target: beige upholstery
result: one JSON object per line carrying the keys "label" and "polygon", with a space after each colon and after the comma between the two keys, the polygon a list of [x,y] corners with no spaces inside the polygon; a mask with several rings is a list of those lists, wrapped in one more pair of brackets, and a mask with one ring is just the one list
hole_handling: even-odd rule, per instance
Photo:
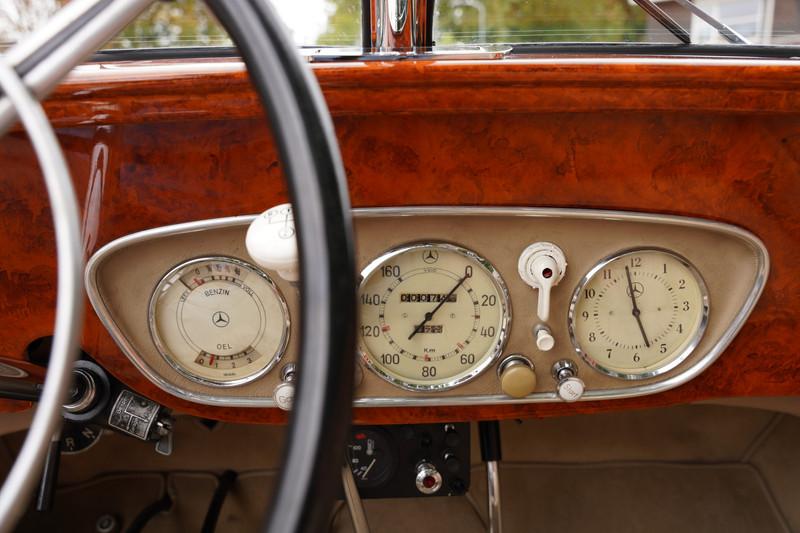
{"label": "beige upholstery", "polygon": [[[686,406],[667,409],[501,423],[504,459],[500,474],[505,532],[595,531],[602,532],[800,532],[800,419],[768,411],[714,406]],[[157,456],[150,445],[116,435],[107,435],[89,452],[64,458],[56,509],[51,515],[28,514],[19,531],[91,531],[98,516],[111,512],[125,525],[148,504],[159,498],[165,487],[176,502],[172,511],[153,518],[146,532],[198,531],[217,481],[214,475],[229,467],[242,473],[225,502],[217,531],[255,531],[264,512],[279,459],[283,428],[263,426],[219,425],[212,431],[189,417],[177,422],[176,451],[171,459]],[[485,472],[478,458],[477,439],[473,439],[473,482],[469,497],[366,501],[366,510],[373,532],[403,532],[424,530],[465,533],[485,530]],[[332,511],[332,531],[352,531],[347,509],[340,505]],[[19,433],[4,438],[9,458],[20,443]]]}

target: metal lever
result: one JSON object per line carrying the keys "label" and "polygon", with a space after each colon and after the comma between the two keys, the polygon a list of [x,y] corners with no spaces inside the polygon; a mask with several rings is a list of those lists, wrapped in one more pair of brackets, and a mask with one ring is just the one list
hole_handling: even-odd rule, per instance
{"label": "metal lever", "polygon": [[52,510],[57,484],[60,462],[61,447],[60,442],[60,437],[61,433],[59,429],[53,435],[48,448],[44,466],[36,500],[36,511],[45,512]]}
{"label": "metal lever", "polygon": [[353,524],[354,533],[369,533],[369,527],[361,498],[359,493],[351,470],[347,463],[342,466],[342,476],[343,488],[347,505],[350,513]]}
{"label": "metal lever", "polygon": [[486,463],[487,473],[487,497],[489,525],[488,529],[489,533],[502,533],[502,527],[500,497],[500,488],[498,464],[502,459],[499,423],[495,421],[481,421],[479,425],[479,436],[481,448],[481,458]]}

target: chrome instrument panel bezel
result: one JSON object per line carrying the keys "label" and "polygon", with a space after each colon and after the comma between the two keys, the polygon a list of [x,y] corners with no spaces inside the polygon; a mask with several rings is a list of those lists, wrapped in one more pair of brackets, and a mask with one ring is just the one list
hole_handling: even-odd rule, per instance
{"label": "chrome instrument panel bezel", "polygon": [[[568,310],[567,327],[570,339],[576,354],[581,357],[583,361],[596,370],[608,376],[631,381],[649,379],[666,373],[674,369],[689,357],[698,346],[708,325],[710,304],[707,286],[703,277],[697,269],[688,259],[673,251],[665,248],[649,246],[642,246],[624,249],[609,255],[602,259],[589,270],[580,280],[572,294]],[[683,351],[666,364],[648,372],[636,373],[622,373],[606,367],[583,350],[574,329],[575,311],[581,292],[589,281],[608,264],[620,258],[642,252],[657,252],[669,255],[683,265],[694,277],[700,290],[703,307],[699,327]]]}
{"label": "chrome instrument panel bezel", "polygon": [[[764,289],[770,268],[769,253],[761,240],[750,232],[740,227],[720,222],[681,216],[619,211],[569,208],[478,207],[413,207],[359,208],[353,209],[353,217],[360,218],[438,216],[557,218],[630,222],[676,226],[716,232],[743,241],[753,252],[757,262],[755,278],[740,309],[718,340],[708,351],[680,372],[659,382],[641,383],[634,386],[597,390],[587,390],[579,401],[588,401],[631,398],[663,392],[685,384],[708,368],[730,344],[750,315]],[[198,221],[149,229],[122,237],[106,244],[89,259],[85,273],[87,295],[97,315],[123,353],[148,380],[167,393],[180,399],[200,404],[227,407],[277,407],[272,397],[238,397],[216,395],[213,390],[203,393],[187,390],[170,382],[155,372],[137,352],[114,321],[98,289],[98,269],[105,258],[126,247],[159,238],[225,228],[248,226],[258,215],[248,215]],[[407,407],[493,405],[561,402],[555,392],[539,392],[518,399],[499,394],[452,396],[369,397],[354,399],[354,407]]]}
{"label": "chrome instrument panel bezel", "polygon": [[[175,370],[184,377],[199,384],[212,387],[229,388],[240,386],[254,381],[267,374],[279,363],[287,348],[291,332],[291,322],[289,310],[286,300],[279,288],[269,275],[256,266],[239,258],[223,255],[197,257],[186,260],[174,266],[161,278],[151,294],[148,305],[148,327],[151,339],[162,358]],[[214,261],[231,263],[249,270],[264,280],[276,296],[283,318],[283,330],[277,351],[270,362],[264,367],[252,374],[231,381],[214,380],[195,375],[180,366],[169,354],[169,350],[157,332],[156,317],[156,307],[166,285],[174,280],[175,276],[185,269],[197,264]]]}
{"label": "chrome instrument panel bezel", "polygon": [[393,257],[413,251],[433,247],[445,249],[461,254],[478,264],[489,276],[501,298],[501,306],[502,320],[491,355],[485,358],[469,372],[457,378],[441,384],[431,385],[421,385],[407,383],[391,375],[373,363],[369,355],[364,348],[359,334],[358,353],[367,368],[386,381],[402,389],[414,392],[434,392],[448,390],[468,382],[475,378],[496,362],[504,350],[508,340],[509,329],[511,322],[511,309],[509,292],[505,282],[500,274],[493,264],[472,250],[456,244],[444,241],[423,241],[398,246],[385,251],[369,262],[360,274],[359,293],[369,278],[380,266]]}

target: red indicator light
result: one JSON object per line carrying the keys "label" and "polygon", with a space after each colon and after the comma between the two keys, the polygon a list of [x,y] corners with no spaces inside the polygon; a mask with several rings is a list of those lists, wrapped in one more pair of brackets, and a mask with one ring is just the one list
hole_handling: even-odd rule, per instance
{"label": "red indicator light", "polygon": [[435,486],[436,482],[435,478],[432,476],[427,476],[423,479],[423,483],[422,481],[424,487],[429,489]]}
{"label": "red indicator light", "polygon": [[364,433],[358,433],[355,435],[355,439],[358,440],[363,440],[367,438],[366,434]]}

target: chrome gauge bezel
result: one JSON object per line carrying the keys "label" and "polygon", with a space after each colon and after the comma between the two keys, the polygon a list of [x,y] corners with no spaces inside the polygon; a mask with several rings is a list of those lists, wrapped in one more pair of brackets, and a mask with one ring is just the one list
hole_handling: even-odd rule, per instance
{"label": "chrome gauge bezel", "polygon": [[436,392],[448,390],[471,381],[495,363],[503,352],[508,340],[511,321],[511,309],[509,291],[502,277],[492,263],[470,249],[445,241],[425,241],[403,245],[387,250],[371,261],[367,265],[361,272],[359,283],[359,295],[370,276],[382,265],[387,261],[396,256],[417,250],[433,247],[444,249],[463,255],[475,263],[487,273],[494,284],[500,298],[501,312],[502,317],[492,353],[468,373],[443,383],[427,385],[410,383],[389,374],[373,363],[360,335],[358,339],[358,350],[363,363],[374,373],[393,385],[405,390],[416,392]]}
{"label": "chrome gauge bezel", "polygon": [[[687,359],[698,346],[707,328],[709,317],[709,296],[707,286],[700,272],[688,259],[674,251],[663,247],[644,246],[624,249],[609,255],[601,260],[583,276],[573,292],[569,305],[567,325],[570,339],[576,353],[589,365],[598,371],[609,376],[630,381],[639,381],[662,375],[674,369]],[[583,289],[606,265],[623,257],[643,252],[655,252],[669,255],[685,267],[695,278],[701,295],[702,307],[701,319],[698,328],[683,351],[666,364],[655,369],[641,373],[625,373],[608,368],[593,358],[581,348],[575,329],[575,311]]]}
{"label": "chrome gauge bezel", "polygon": [[[285,353],[289,342],[291,325],[289,309],[285,299],[279,287],[268,275],[255,265],[234,257],[221,255],[197,257],[180,263],[172,268],[159,280],[150,297],[148,307],[148,326],[150,337],[161,357],[176,371],[182,376],[196,383],[207,386],[223,388],[228,388],[240,386],[250,383],[264,376],[278,364]],[[276,353],[270,362],[266,366],[254,373],[238,379],[225,381],[206,378],[194,374],[179,365],[169,354],[169,350],[160,337],[156,323],[155,311],[160,297],[164,294],[163,288],[181,272],[198,264],[208,262],[226,262],[245,268],[256,274],[266,282],[277,298],[283,317],[283,333]]]}

